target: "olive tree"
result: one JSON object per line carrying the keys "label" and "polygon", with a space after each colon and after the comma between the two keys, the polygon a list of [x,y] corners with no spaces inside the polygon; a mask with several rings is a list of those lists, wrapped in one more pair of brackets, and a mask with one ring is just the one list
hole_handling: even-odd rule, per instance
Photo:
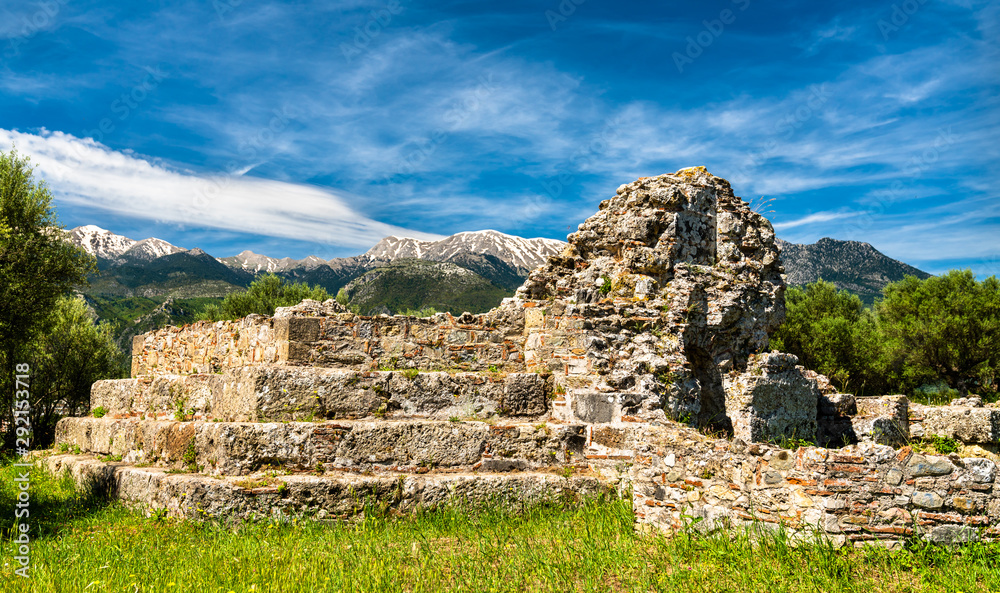
{"label": "olive tree", "polygon": [[[58,223],[52,204],[52,195],[43,181],[35,181],[29,159],[12,150],[0,153],[0,424],[2,428],[4,448],[10,450],[14,442],[13,405],[16,385],[15,371],[16,365],[30,364],[39,339],[54,326],[56,303],[76,286],[86,283],[87,273],[95,269],[93,258],[63,239],[62,227]],[[29,379],[29,392],[35,390]]]}

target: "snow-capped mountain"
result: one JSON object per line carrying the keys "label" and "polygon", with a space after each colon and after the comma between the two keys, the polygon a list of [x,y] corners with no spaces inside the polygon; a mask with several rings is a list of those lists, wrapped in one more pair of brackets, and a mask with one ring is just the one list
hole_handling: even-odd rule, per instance
{"label": "snow-capped mountain", "polygon": [[165,255],[181,252],[186,250],[156,238],[149,238],[138,241],[112,232],[94,225],[85,225],[66,231],[68,240],[75,245],[83,249],[90,254],[106,260],[135,260],[150,261]]}
{"label": "snow-capped mountain", "polygon": [[492,230],[479,231],[459,233],[438,241],[425,242],[410,238],[388,237],[382,240],[364,255],[371,259],[392,260],[403,258],[415,258],[439,261],[448,261],[459,254],[468,253],[493,255],[517,269],[527,272],[544,263],[549,256],[560,253],[566,246],[565,242],[542,238],[527,239],[502,233]]}
{"label": "snow-capped mountain", "polygon": [[111,259],[120,255],[136,244],[137,241],[111,232],[94,225],[85,225],[66,231],[69,241],[85,250],[88,254],[107,259]]}
{"label": "snow-capped mountain", "polygon": [[240,269],[254,274],[263,273],[276,272],[280,270],[281,263],[278,259],[255,253],[249,250],[245,250],[237,255],[223,258],[217,258],[220,262],[232,268]]}
{"label": "snow-capped mountain", "polygon": [[425,242],[415,239],[407,237],[403,237],[389,236],[384,238],[380,241],[367,252],[363,255],[374,260],[392,260],[404,258],[414,258],[421,259],[428,245],[432,245],[434,242]]}
{"label": "snow-capped mountain", "polygon": [[148,238],[137,242],[118,256],[122,259],[150,261],[165,255],[182,252],[187,250],[171,244],[163,240],[155,238]]}

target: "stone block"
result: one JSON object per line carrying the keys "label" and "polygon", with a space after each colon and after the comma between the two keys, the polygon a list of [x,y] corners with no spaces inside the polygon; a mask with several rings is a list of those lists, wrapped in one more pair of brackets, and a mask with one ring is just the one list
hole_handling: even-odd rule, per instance
{"label": "stone block", "polygon": [[727,377],[725,381],[726,413],[732,423],[734,436],[746,442],[776,441],[785,438],[795,438],[814,441],[817,435],[817,406],[820,395],[816,382],[804,376],[802,368],[794,365],[797,360],[794,356],[775,353],[771,353],[752,358],[747,371],[735,377]]}
{"label": "stone block", "polygon": [[510,373],[504,379],[503,408],[507,414],[515,416],[524,416],[539,415],[547,412],[548,392],[546,378],[542,375],[535,373]]}
{"label": "stone block", "polygon": [[303,317],[283,317],[274,319],[274,332],[275,338],[279,341],[310,342],[319,340],[320,336],[321,321],[317,318]]}
{"label": "stone block", "polygon": [[973,527],[958,525],[940,525],[935,527],[927,534],[923,537],[929,542],[941,544],[959,544],[972,542],[980,540],[977,530]]}
{"label": "stone block", "polygon": [[921,424],[925,438],[935,435],[950,437],[965,443],[976,444],[995,444],[1000,443],[1000,409],[956,406],[924,406],[922,410],[924,419]]}
{"label": "stone block", "polygon": [[910,435],[909,418],[909,403],[907,397],[900,395],[856,398],[857,415],[851,419],[852,427],[855,436],[859,442],[872,442],[897,447],[904,445],[909,439]]}
{"label": "stone block", "polygon": [[955,466],[946,458],[933,456],[927,457],[917,454],[913,454],[909,459],[906,466],[908,473],[914,478],[930,476],[944,476],[950,474],[955,470]]}
{"label": "stone block", "polygon": [[817,412],[820,417],[846,417],[858,415],[858,409],[855,396],[852,394],[836,393],[834,394],[822,394],[818,401]]}
{"label": "stone block", "polygon": [[945,504],[941,496],[933,492],[915,492],[911,497],[911,501],[914,506],[926,509],[940,509]]}
{"label": "stone block", "polygon": [[608,423],[620,419],[620,411],[616,403],[614,394],[603,392],[581,390],[571,393],[574,414],[580,421],[591,423]]}

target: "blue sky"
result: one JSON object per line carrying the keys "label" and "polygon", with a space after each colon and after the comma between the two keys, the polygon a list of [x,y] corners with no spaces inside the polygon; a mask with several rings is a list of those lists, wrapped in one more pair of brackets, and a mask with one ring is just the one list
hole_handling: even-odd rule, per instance
{"label": "blue sky", "polygon": [[786,3],[744,0],[691,3],[588,0],[482,2],[201,0],[189,2],[0,1],[0,150],[15,143],[52,187],[61,221],[68,227],[92,223],[136,239],[153,236],[222,257],[247,249],[278,257],[357,255],[389,233],[427,238],[489,228],[527,237],[564,238],[622,183],[699,164],[731,181],[737,194],[763,207],[785,240],[810,243],[822,237],[859,240],[932,273],[967,266],[981,276],[1000,272],[1000,3],[950,1]]}

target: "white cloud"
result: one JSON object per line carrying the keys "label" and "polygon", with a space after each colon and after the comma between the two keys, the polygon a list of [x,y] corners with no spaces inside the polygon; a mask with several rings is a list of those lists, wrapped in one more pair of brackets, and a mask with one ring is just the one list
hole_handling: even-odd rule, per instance
{"label": "white cloud", "polygon": [[411,230],[373,220],[353,210],[349,204],[355,197],[314,186],[239,176],[201,175],[188,171],[179,171],[134,155],[114,151],[90,139],[80,139],[68,134],[43,130],[37,135],[0,129],[0,146],[16,145],[19,152],[29,155],[36,170],[48,183],[57,201],[149,220],[345,246],[366,248],[388,235],[407,236],[425,240],[436,240],[441,236]]}
{"label": "white cloud", "polygon": [[826,223],[835,220],[856,216],[857,213],[847,212],[819,212],[791,221],[779,223],[774,223],[773,226],[776,231],[783,231],[802,226],[820,223]]}

